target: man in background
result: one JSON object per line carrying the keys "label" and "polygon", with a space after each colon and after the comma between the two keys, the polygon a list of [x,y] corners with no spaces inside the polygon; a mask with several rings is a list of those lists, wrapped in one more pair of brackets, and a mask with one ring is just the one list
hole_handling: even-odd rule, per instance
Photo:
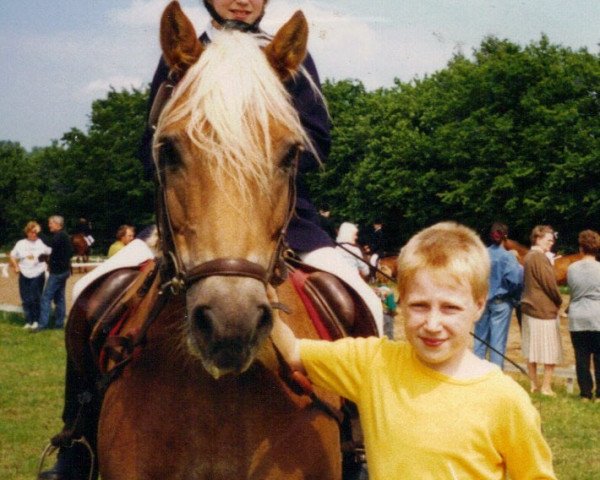
{"label": "man in background", "polygon": [[31,329],[32,332],[37,332],[49,328],[49,321],[52,301],[54,303],[55,308],[54,315],[55,319],[54,328],[63,328],[66,314],[66,302],[65,293],[67,280],[70,274],[71,264],[71,259],[73,252],[69,236],[64,230],[64,217],[57,215],[49,216],[48,225],[51,235],[46,243],[51,248],[51,252],[48,258],[48,267],[49,275],[43,291],[40,306],[39,326],[35,329]]}

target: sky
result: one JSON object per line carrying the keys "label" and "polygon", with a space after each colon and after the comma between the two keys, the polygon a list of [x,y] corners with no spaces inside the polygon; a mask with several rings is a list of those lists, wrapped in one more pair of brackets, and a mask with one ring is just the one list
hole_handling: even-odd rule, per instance
{"label": "sky", "polygon": [[[92,101],[104,97],[111,87],[117,90],[145,87],[150,81],[160,55],[158,32],[160,16],[169,0],[0,0],[2,14],[0,22],[0,140],[18,142],[25,148],[48,146],[74,127],[87,131]],[[299,8],[305,13],[310,27],[309,49],[315,60],[322,79],[358,79],[369,89],[392,86],[395,78],[405,82],[442,70],[455,53],[471,54],[486,36],[491,35],[523,45],[538,41],[544,32],[553,43],[576,49],[585,47],[592,53],[600,52],[600,0],[270,0],[262,28],[272,34]],[[199,0],[180,0],[182,7],[200,34],[208,22],[208,16]]]}

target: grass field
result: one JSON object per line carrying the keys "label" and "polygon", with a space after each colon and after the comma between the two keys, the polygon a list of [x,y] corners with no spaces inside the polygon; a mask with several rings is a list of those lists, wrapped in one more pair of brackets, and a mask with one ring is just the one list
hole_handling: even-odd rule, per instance
{"label": "grass field", "polygon": [[[57,330],[31,334],[21,328],[23,320],[18,314],[0,313],[0,480],[31,480],[35,477],[41,452],[52,435],[58,432],[61,426],[60,415],[62,406],[64,363],[65,358],[63,332]],[[553,399],[534,397],[534,403],[541,413],[544,433],[554,453],[557,476],[562,480],[593,480],[600,478],[600,404],[581,403],[575,395],[568,395],[557,379],[556,391],[560,395]],[[525,379],[516,377],[519,381],[526,385]]]}

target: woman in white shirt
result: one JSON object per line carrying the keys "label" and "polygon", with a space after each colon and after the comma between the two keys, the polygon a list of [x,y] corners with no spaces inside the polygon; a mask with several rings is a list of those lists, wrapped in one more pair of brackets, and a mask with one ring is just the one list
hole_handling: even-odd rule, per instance
{"label": "woman in white shirt", "polygon": [[337,249],[351,267],[356,268],[363,278],[369,277],[369,264],[362,260],[363,256],[360,248],[357,244],[358,228],[355,224],[345,222],[340,225],[336,241],[337,245]]}
{"label": "woman in white shirt", "polygon": [[34,221],[29,221],[25,227],[24,231],[26,238],[19,240],[11,251],[9,259],[11,265],[15,273],[19,275],[19,289],[26,322],[24,328],[28,329],[37,328],[40,311],[40,302],[45,280],[45,274],[47,266],[45,262],[40,260],[40,256],[51,254],[51,248],[46,245],[38,236],[41,229],[40,225]]}

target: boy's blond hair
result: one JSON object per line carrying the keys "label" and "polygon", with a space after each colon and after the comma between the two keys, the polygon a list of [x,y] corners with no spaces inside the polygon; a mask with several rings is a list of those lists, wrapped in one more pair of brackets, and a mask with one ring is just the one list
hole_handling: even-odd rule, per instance
{"label": "boy's blond hair", "polygon": [[475,300],[481,300],[485,301],[487,297],[490,268],[490,259],[486,248],[477,234],[469,228],[454,222],[441,222],[427,228],[414,235],[402,249],[398,259],[398,290],[400,299],[402,299],[419,271],[426,269],[442,277],[450,277],[458,283],[470,286]]}

